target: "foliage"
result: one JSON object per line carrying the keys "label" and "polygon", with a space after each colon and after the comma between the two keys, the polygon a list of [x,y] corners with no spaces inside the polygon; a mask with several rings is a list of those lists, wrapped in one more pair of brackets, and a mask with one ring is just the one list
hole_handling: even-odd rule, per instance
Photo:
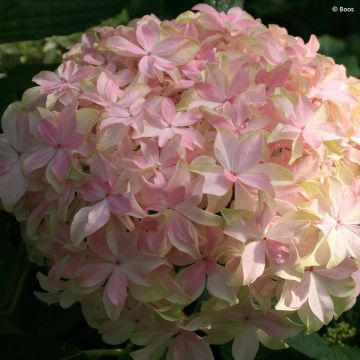
{"label": "foliage", "polygon": [[326,341],[317,334],[315,333],[310,335],[298,335],[288,341],[289,345],[294,349],[312,359],[321,360],[355,360],[359,359],[360,355],[360,349],[356,347],[338,346],[329,346]]}
{"label": "foliage", "polygon": [[347,323],[343,321],[341,321],[332,326],[328,326],[326,329],[326,333],[323,336],[327,343],[331,345],[337,345],[343,347],[356,335],[356,328]]}
{"label": "foliage", "polygon": [[81,31],[97,24],[102,20],[109,18],[115,13],[120,13],[127,3],[121,0],[103,0],[100,2],[96,0],[59,0],[55,1],[41,0],[2,0],[0,4],[0,43],[11,42],[21,40],[40,39],[48,36],[57,35],[63,35]]}

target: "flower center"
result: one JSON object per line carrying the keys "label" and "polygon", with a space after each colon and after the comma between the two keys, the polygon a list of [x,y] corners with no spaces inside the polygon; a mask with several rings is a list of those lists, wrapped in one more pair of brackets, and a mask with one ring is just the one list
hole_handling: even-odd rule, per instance
{"label": "flower center", "polygon": [[237,179],[238,175],[235,172],[227,170],[226,168],[224,171],[224,175],[227,180],[234,183],[238,180]]}

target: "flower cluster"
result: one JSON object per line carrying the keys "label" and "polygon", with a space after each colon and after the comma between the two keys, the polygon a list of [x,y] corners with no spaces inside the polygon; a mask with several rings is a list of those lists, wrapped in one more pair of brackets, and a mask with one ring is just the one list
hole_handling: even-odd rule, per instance
{"label": "flower cluster", "polygon": [[44,261],[49,273],[37,275],[44,292],[36,295],[49,304],[58,302],[65,308],[80,301],[87,322],[99,331],[106,343],[120,344],[128,340],[142,347],[132,353],[133,359],[160,359],[167,350],[167,359],[214,359],[209,345],[232,341],[234,359],[253,359],[260,343],[273,349],[286,348],[286,338],[302,330],[315,331],[353,305],[360,290],[359,262],[360,258],[360,81],[347,75],[344,67],[317,53],[319,45],[315,35],[307,43],[273,24],[267,27],[238,7],[221,14],[208,5],[201,4],[171,21],[161,21],[153,15],[132,21],[128,26],[98,28],[83,35],[82,40],[69,51],[56,72],[43,71],[33,78],[37,86],[26,91],[21,101],[10,105],[2,118],[3,133],[0,139],[0,196],[3,208],[13,213],[22,224],[26,244],[33,261]]}

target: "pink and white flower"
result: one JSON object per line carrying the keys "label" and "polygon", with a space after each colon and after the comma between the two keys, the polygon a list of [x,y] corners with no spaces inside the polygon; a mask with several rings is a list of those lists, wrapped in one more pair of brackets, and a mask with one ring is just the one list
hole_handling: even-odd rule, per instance
{"label": "pink and white flower", "polygon": [[96,28],[88,32],[66,55],[64,62],[54,72],[44,71],[33,78],[37,86],[25,92],[21,101],[11,104],[3,115],[0,139],[0,207],[15,214],[21,224],[31,258],[42,258],[49,267],[48,274],[38,274],[44,292],[35,295],[43,301],[67,307],[79,301],[87,322],[101,333],[103,340],[113,345],[130,341],[142,347],[131,354],[132,358],[157,360],[165,356],[169,360],[214,359],[210,346],[232,341],[232,356],[238,360],[253,360],[261,342],[266,348],[286,348],[286,339],[302,330],[315,331],[354,305],[360,292],[360,223],[359,80],[346,76],[345,68],[318,53],[319,43],[314,35],[307,43],[277,26],[266,26],[238,7],[220,13],[207,4],[200,4],[173,20],[161,21],[153,15],[132,21],[126,26]]}

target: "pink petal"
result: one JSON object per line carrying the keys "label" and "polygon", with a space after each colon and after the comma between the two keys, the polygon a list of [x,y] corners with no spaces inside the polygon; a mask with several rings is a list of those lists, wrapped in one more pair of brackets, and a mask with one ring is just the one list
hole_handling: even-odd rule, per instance
{"label": "pink petal", "polygon": [[195,258],[199,257],[198,242],[198,236],[196,228],[192,224],[189,220],[188,220],[182,215],[174,211],[170,219],[168,224],[169,228],[168,232],[168,236],[171,243],[175,248],[188,254]]}
{"label": "pink petal", "polygon": [[106,286],[107,295],[112,303],[117,307],[123,307],[125,303],[127,296],[127,283],[128,285],[127,279],[122,270],[120,266],[115,266],[115,267],[112,273]]}
{"label": "pink petal", "polygon": [[[143,202],[147,208],[152,210],[159,211],[163,210],[168,207],[169,200],[167,194],[164,189],[160,188],[159,187],[144,180],[143,179],[142,188]],[[182,200],[185,195],[185,188],[182,191]]]}
{"label": "pink petal", "polygon": [[175,105],[173,101],[172,100],[168,98],[164,98],[161,104],[160,108],[161,114],[164,119],[168,124],[172,124],[175,117],[176,111]]}
{"label": "pink petal", "polygon": [[111,210],[114,214],[120,215],[130,211],[131,209],[130,203],[128,199],[125,197],[120,195],[116,196],[112,195],[108,197]]}
{"label": "pink petal", "polygon": [[171,38],[166,38],[157,44],[156,48],[153,50],[153,54],[161,58],[167,59],[172,63],[179,65],[186,64],[195,57],[198,52],[200,47],[198,42],[194,39],[182,37],[169,37]]}
{"label": "pink petal", "polygon": [[110,207],[106,198],[100,202],[88,207],[83,207],[76,213],[72,222],[70,231],[71,233],[71,238],[72,242],[76,244],[80,244],[83,239],[87,236],[92,234],[104,226],[108,221],[110,217]]}
{"label": "pink petal", "polygon": [[198,262],[187,267],[178,274],[177,280],[181,286],[190,297],[195,300],[201,295],[205,287],[205,283],[206,277],[204,262]]}
{"label": "pink petal", "polygon": [[71,166],[68,154],[62,149],[58,149],[54,157],[52,159],[49,164],[51,170],[59,182],[62,183],[64,182],[69,172]]}
{"label": "pink petal", "polygon": [[265,70],[261,70],[256,76],[256,83],[266,83],[268,90],[271,95],[275,89],[275,88],[283,86],[286,82],[288,78],[292,64],[291,60],[284,63],[276,67],[272,70],[268,72]]}
{"label": "pink petal", "polygon": [[206,82],[197,82],[195,85],[195,89],[200,96],[201,98],[216,102],[223,102],[224,100],[224,95],[214,84]]}
{"label": "pink petal", "polygon": [[214,8],[209,5],[205,3],[201,3],[196,5],[191,9],[194,10],[199,11],[203,13],[211,15],[215,18],[220,18],[219,14]]}
{"label": "pink petal", "polygon": [[208,290],[212,295],[229,303],[233,305],[238,302],[236,288],[226,284],[230,279],[230,272],[224,267],[218,264],[213,264],[215,265],[211,272],[208,273],[207,279],[207,283],[206,285]]}
{"label": "pink petal", "polygon": [[308,302],[311,310],[319,320],[326,324],[331,321],[334,313],[334,306],[332,300],[325,287],[321,282],[317,276],[311,273],[310,278],[310,282]]}
{"label": "pink petal", "polygon": [[181,143],[184,147],[188,149],[193,150],[197,147],[202,147],[203,141],[203,139],[201,135],[197,130],[190,128],[173,128],[173,134],[177,134],[181,136]]}
{"label": "pink petal", "polygon": [[138,285],[145,286],[151,286],[151,283],[149,279],[149,275],[150,271],[140,267],[143,265],[140,261],[137,264],[135,261],[131,263],[126,263],[122,266],[122,270],[129,280],[131,282]]}
{"label": "pink petal", "polygon": [[307,125],[313,115],[313,110],[312,105],[310,101],[307,97],[303,96],[300,96],[297,104],[295,107],[295,118],[291,119],[294,121],[292,121],[295,126],[300,129],[305,126]]}
{"label": "pink petal", "polygon": [[256,225],[244,219],[241,215],[236,213],[236,210],[227,210],[229,211],[224,211],[223,216],[227,224],[224,230],[224,233],[240,241],[245,243],[247,241],[257,239],[259,236],[258,229],[253,225]]}
{"label": "pink petal", "polygon": [[166,254],[171,246],[170,247],[167,241],[167,229],[164,225],[164,227],[158,230],[149,231],[147,234],[146,240],[145,240],[149,250],[153,253],[158,254]]}
{"label": "pink petal", "polygon": [[203,174],[205,178],[204,185],[203,189],[204,193],[210,194],[218,196],[222,196],[226,194],[231,186],[232,186],[232,183],[227,180],[223,175],[223,173],[208,172],[204,172],[201,174]]}
{"label": "pink petal", "polygon": [[264,233],[267,229],[271,221],[274,220],[276,214],[276,210],[266,202],[261,203],[263,204],[259,204],[258,209],[262,211],[260,211],[254,214],[254,220],[256,225],[259,230],[259,232]]}
{"label": "pink petal", "polygon": [[[332,267],[336,266],[340,263],[346,258],[347,252],[347,246],[348,240],[346,232],[343,231],[343,226],[336,229],[330,230],[335,225],[332,225],[326,239],[327,245],[330,252],[330,258],[327,265],[328,267]],[[317,226],[323,231],[323,227]]]}
{"label": "pink petal", "polygon": [[[94,68],[90,66],[84,66],[79,69],[73,74],[69,80],[71,81],[73,87],[74,83],[78,83],[78,85],[83,78],[88,76],[93,70],[94,72]],[[69,62],[72,61],[71,59]]]}
{"label": "pink petal", "polygon": [[287,305],[290,307],[294,309],[298,309],[299,308],[305,303],[308,298],[309,294],[310,278],[310,273],[306,272],[301,282],[293,281],[292,282],[290,288],[291,302]]}
{"label": "pink petal", "polygon": [[251,360],[255,359],[255,357],[259,348],[259,343],[258,336],[254,327],[248,324],[247,324],[239,336],[236,337],[233,343],[232,348],[232,354],[235,360]]}
{"label": "pink petal", "polygon": [[222,103],[232,100],[230,96],[229,89],[230,91],[230,84],[229,79],[226,73],[221,69],[217,66],[211,66],[209,69],[208,75],[207,82],[212,84],[216,86],[221,93],[222,95]]}
{"label": "pink petal", "polygon": [[159,149],[155,140],[151,139],[146,141],[141,141],[141,149],[148,163],[148,165],[154,165],[158,163],[159,161]]}
{"label": "pink petal", "polygon": [[53,91],[58,87],[60,83],[60,79],[58,75],[55,73],[51,71],[42,71],[34,77],[33,77],[32,81],[33,81],[41,86],[41,89],[43,93],[45,93]]}
{"label": "pink petal", "polygon": [[158,42],[159,42],[160,38],[160,29],[158,24],[153,20],[149,20],[147,23],[138,25],[137,29],[136,30],[136,35],[137,39],[140,44],[145,50],[147,52],[151,52]]}
{"label": "pink petal", "polygon": [[255,165],[259,162],[262,156],[263,151],[264,147],[264,137],[260,134],[254,134],[243,139],[236,148],[229,150],[235,152],[235,154],[231,154],[231,160],[233,161],[231,170],[232,168],[238,173]]}
{"label": "pink petal", "polygon": [[125,319],[121,318],[116,321],[105,321],[101,326],[99,330],[102,340],[107,344],[116,346],[126,341],[133,332],[136,324],[134,320]]}
{"label": "pink petal", "polygon": [[142,102],[138,102],[147,90],[145,86],[140,86],[138,83],[137,87],[132,87],[130,86],[126,88],[125,89],[121,95],[121,96],[118,103],[116,107],[115,105],[114,110],[118,109],[118,107],[119,106],[129,108],[132,110],[137,109],[133,107],[136,106],[141,106]]}
{"label": "pink petal", "polygon": [[144,74],[150,78],[154,79],[156,77],[155,64],[155,58],[152,56],[143,56],[138,65],[139,67],[139,71]]}
{"label": "pink petal", "polygon": [[117,99],[119,95],[119,87],[115,81],[115,80],[111,78],[109,74],[102,72],[99,77],[97,83],[97,89],[100,96],[106,100],[113,103],[116,102]]}
{"label": "pink petal", "polygon": [[223,220],[220,216],[216,215],[211,212],[203,210],[197,207],[186,207],[186,209],[182,211],[182,214],[195,223],[208,226],[218,226],[222,225],[223,221]]}
{"label": "pink petal", "polygon": [[26,158],[24,162],[24,171],[27,173],[37,169],[41,168],[49,163],[50,160],[55,156],[56,152],[57,151],[53,148],[44,148],[33,153]]}
{"label": "pink petal", "polygon": [[244,284],[249,284],[253,282],[260,276],[263,274],[265,267],[265,249],[264,245],[262,241],[253,241],[246,245],[241,257],[242,266],[244,279]]}
{"label": "pink petal", "polygon": [[[22,106],[19,102],[15,102],[8,106],[6,110],[5,110],[1,119],[1,126],[4,136],[4,138],[0,140],[3,145],[1,146],[2,150],[4,145],[8,148],[8,144],[18,152],[23,153],[27,149],[29,144],[33,141],[33,137],[29,130],[29,121],[27,113],[23,112]],[[6,146],[4,143],[6,138]]]}
{"label": "pink petal", "polygon": [[80,193],[82,198],[87,201],[92,201],[92,202],[101,200],[105,198],[106,197],[106,193],[104,187],[100,182],[95,179],[89,179],[83,183],[81,188],[79,192]]}
{"label": "pink petal", "polygon": [[265,246],[268,254],[273,261],[278,264],[282,264],[286,262],[289,258],[290,254],[289,248],[285,245],[277,241],[269,239],[265,240]]}
{"label": "pink petal", "polygon": [[6,143],[1,141],[1,138],[0,141],[0,176],[6,173],[10,170],[11,170],[18,160],[18,153],[10,146]]}
{"label": "pink petal", "polygon": [[341,241],[345,241],[346,245],[347,253],[347,255],[352,257],[357,260],[360,256],[360,232],[359,225],[355,224],[350,224],[348,225],[343,225],[339,230],[339,240]]}
{"label": "pink petal", "polygon": [[166,128],[164,129],[159,131],[158,142],[158,146],[160,147],[164,147],[168,142],[174,135],[174,130],[171,128]]}
{"label": "pink petal", "polygon": [[264,139],[262,135],[256,134],[241,140],[229,130],[223,129],[218,129],[215,141],[214,148],[215,155],[217,159],[223,167],[225,169],[238,173],[256,165],[259,162],[262,155],[264,144]]}
{"label": "pink petal", "polygon": [[286,52],[278,49],[278,47],[273,43],[265,40],[264,44],[263,51],[265,59],[271,64],[275,65],[279,65],[285,62],[286,60]]}
{"label": "pink petal", "polygon": [[71,138],[76,131],[77,124],[76,121],[76,111],[78,106],[78,102],[73,102],[64,108],[59,114],[58,123],[59,121],[60,143],[62,143],[67,140],[70,136]]}
{"label": "pink petal", "polygon": [[99,256],[110,262],[114,262],[116,261],[116,257],[115,256],[109,248],[107,240],[105,233],[101,233],[101,234],[98,232],[89,237],[89,246],[92,251]]}
{"label": "pink petal", "polygon": [[269,310],[266,314],[259,312],[254,312],[251,314],[250,321],[254,326],[263,330],[269,335],[278,339],[285,339],[294,335],[298,333],[302,328],[294,324],[289,323],[286,317],[282,316],[282,314],[274,311]]}
{"label": "pink petal", "polygon": [[71,79],[73,75],[76,71],[78,67],[76,63],[72,60],[70,60],[63,63],[58,67],[57,71],[59,75],[60,78],[65,78],[63,79],[69,80]]}
{"label": "pink petal", "polygon": [[205,109],[207,110],[202,110],[202,112],[206,120],[214,127],[219,128],[232,129],[234,125],[230,118],[227,116],[219,113],[208,108]]}
{"label": "pink petal", "polygon": [[59,132],[57,128],[55,127],[53,123],[46,119],[41,119],[37,124],[37,129],[39,133],[41,140],[48,144],[55,146],[59,144],[59,140],[60,140],[59,136]]}
{"label": "pink petal", "polygon": [[93,262],[83,266],[79,269],[75,275],[75,281],[78,286],[83,287],[91,287],[101,285],[111,273],[113,268],[113,264],[108,262]]}
{"label": "pink petal", "polygon": [[[345,138],[340,128],[335,124],[327,123],[325,124],[317,124],[309,126],[303,133],[304,139],[312,146],[316,148],[320,146],[323,141],[337,140],[338,139]],[[311,135],[314,134],[314,139],[317,139],[317,141],[311,141]]]}
{"label": "pink petal", "polygon": [[[61,144],[66,148],[69,149],[74,149],[74,150],[80,146],[84,141],[84,137],[82,134],[78,133],[74,132],[76,133],[73,133],[63,140]],[[76,150],[80,152],[80,149],[78,149]]]}
{"label": "pink petal", "polygon": [[335,280],[345,280],[349,278],[357,269],[355,264],[354,264],[353,260],[349,259],[346,259],[339,264],[339,265],[334,268],[320,268],[315,270],[316,274],[318,274],[324,277]]}
{"label": "pink petal", "polygon": [[197,122],[201,118],[200,114],[198,114],[194,112],[187,112],[183,113],[179,116],[173,117],[173,121],[172,122],[173,126],[188,126],[192,125]]}
{"label": "pink petal", "polygon": [[232,79],[232,80],[228,94],[227,94],[229,99],[239,95],[243,92],[249,87],[250,83],[250,76],[248,71],[244,70],[239,70],[235,75]]}
{"label": "pink petal", "polygon": [[22,163],[19,159],[14,165],[6,174],[0,176],[0,197],[4,206],[5,210],[9,212],[13,210],[13,206],[17,203],[24,194],[27,189],[29,184],[29,180],[24,176],[22,169]]}
{"label": "pink petal", "polygon": [[188,342],[187,346],[184,347],[185,355],[185,359],[188,359],[188,355],[190,354],[191,358],[195,359],[210,360],[214,360],[214,357],[210,346],[205,340],[195,333],[190,333],[188,337]]}
{"label": "pink petal", "polygon": [[[60,280],[64,273],[64,269],[66,266],[69,260],[69,255],[67,255],[64,257],[59,261],[53,265],[49,271],[48,276],[50,281],[53,282]],[[79,268],[77,267],[78,268],[74,270],[76,270]]]}
{"label": "pink petal", "polygon": [[246,185],[266,192],[270,194],[274,194],[274,190],[271,184],[271,180],[270,179],[267,175],[259,173],[248,173],[246,174],[242,174],[238,176],[238,180],[242,183]]}
{"label": "pink petal", "polygon": [[104,41],[103,45],[110,50],[123,56],[134,57],[141,57],[146,55],[145,51],[139,47],[135,45],[123,37],[119,36],[116,36],[109,38]]}

